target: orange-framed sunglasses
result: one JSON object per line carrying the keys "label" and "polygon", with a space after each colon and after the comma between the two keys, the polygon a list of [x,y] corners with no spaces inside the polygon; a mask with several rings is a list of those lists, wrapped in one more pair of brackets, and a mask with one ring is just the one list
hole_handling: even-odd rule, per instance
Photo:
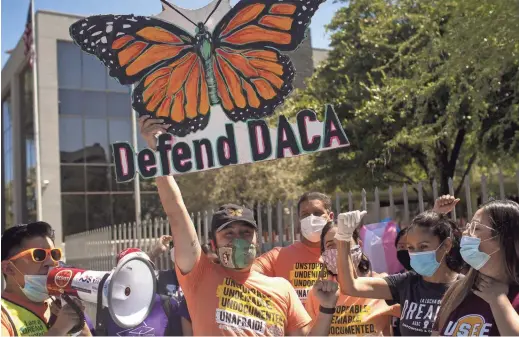
{"label": "orange-framed sunglasses", "polygon": [[59,248],[46,249],[40,248],[33,248],[21,252],[10,258],[9,260],[14,260],[19,258],[30,254],[34,262],[44,262],[50,254],[52,260],[56,262],[60,261],[63,255],[61,249]]}

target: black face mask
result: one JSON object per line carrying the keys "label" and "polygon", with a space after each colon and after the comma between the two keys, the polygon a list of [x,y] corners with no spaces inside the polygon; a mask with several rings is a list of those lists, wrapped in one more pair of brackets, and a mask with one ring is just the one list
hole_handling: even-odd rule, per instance
{"label": "black face mask", "polygon": [[413,270],[410,263],[410,256],[408,251],[406,250],[400,250],[398,251],[397,252],[397,258],[398,260],[405,269],[409,271]]}

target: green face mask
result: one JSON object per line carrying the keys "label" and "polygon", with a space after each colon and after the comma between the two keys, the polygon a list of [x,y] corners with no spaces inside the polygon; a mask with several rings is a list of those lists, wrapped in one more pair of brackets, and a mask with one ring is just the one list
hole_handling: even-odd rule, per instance
{"label": "green face mask", "polygon": [[250,266],[253,262],[256,256],[256,246],[250,243],[246,240],[239,238],[234,238],[231,245],[232,246],[220,247],[217,249],[220,262],[224,267],[234,269],[243,269]]}

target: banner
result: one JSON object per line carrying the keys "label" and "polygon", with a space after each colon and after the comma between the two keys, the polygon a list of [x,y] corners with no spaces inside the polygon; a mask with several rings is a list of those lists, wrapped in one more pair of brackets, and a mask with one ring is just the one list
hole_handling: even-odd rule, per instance
{"label": "banner", "polygon": [[[312,16],[324,0],[293,1],[285,0],[241,0],[231,9],[229,1],[215,1],[198,10],[186,10],[162,0],[165,10],[156,17],[128,15],[96,15],[79,20],[70,27],[70,34],[75,43],[84,51],[98,57],[110,70],[110,75],[124,85],[135,84],[132,96],[132,106],[139,115],[162,119],[170,134],[159,137],[159,158],[149,148],[136,152],[126,142],[113,144],[118,182],[130,181],[137,171],[145,178],[174,173],[186,173],[233,165],[290,157],[350,145],[332,106],[326,106],[323,123],[318,121],[314,112],[307,109],[298,113],[295,124],[290,124],[285,116],[279,116],[277,128],[269,129],[263,119],[273,115],[293,89],[292,83],[296,73],[291,58],[285,53],[295,51],[306,37]],[[171,147],[171,159],[167,158],[167,147]]]}

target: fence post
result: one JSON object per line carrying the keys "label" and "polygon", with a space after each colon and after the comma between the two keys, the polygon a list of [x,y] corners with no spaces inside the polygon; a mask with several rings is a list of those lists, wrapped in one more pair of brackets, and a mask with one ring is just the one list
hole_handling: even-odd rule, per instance
{"label": "fence post", "polygon": [[295,234],[294,211],[294,202],[293,200],[289,200],[288,202],[290,219],[289,224],[290,228],[289,229],[289,238],[290,244],[293,244],[295,240]]}
{"label": "fence post", "polygon": [[410,216],[409,211],[408,197],[407,188],[407,184],[404,183],[403,188],[403,192],[402,190],[403,195],[404,209],[404,222],[407,226],[409,224],[409,220]]}
{"label": "fence post", "polygon": [[503,174],[501,167],[499,167],[499,185],[500,195],[500,199],[503,200],[505,199],[504,179]]}
{"label": "fence post", "polygon": [[[453,179],[451,178],[449,178],[448,182],[449,190],[449,194],[452,196],[454,196]],[[456,211],[455,206],[451,213],[451,216],[452,220],[456,221],[457,220]]]}
{"label": "fence post", "polygon": [[353,211],[353,196],[351,191],[349,191],[348,194],[348,211]]}
{"label": "fence post", "polygon": [[123,241],[124,247],[123,249],[125,249],[129,248],[129,232],[128,225],[129,224],[125,223],[123,225],[123,237],[124,237]]}
{"label": "fence post", "polygon": [[419,208],[420,213],[424,212],[424,207],[423,186],[421,181],[420,181],[417,186],[418,190]]}
{"label": "fence post", "polygon": [[516,181],[518,193],[519,196],[519,168],[516,172]]}
{"label": "fence post", "polygon": [[465,178],[464,185],[465,193],[465,197],[467,201],[467,219],[469,222],[472,217],[473,213],[472,212],[472,200],[470,188],[470,181],[467,175]]}
{"label": "fence post", "polygon": [[375,199],[375,212],[377,219],[377,221],[380,221],[381,219],[380,207],[380,203],[379,190],[377,186],[375,189],[374,195]]}
{"label": "fence post", "polygon": [[209,237],[208,239],[209,233],[209,221],[208,212],[206,209],[204,212],[204,243],[208,243],[209,241]]}
{"label": "fence post", "polygon": [[392,220],[395,220],[395,208],[393,194],[392,186],[389,186],[388,192],[389,196],[390,212],[390,216]]}
{"label": "fence post", "polygon": [[263,252],[263,246],[264,242],[263,237],[263,230],[262,215],[262,211],[261,204],[262,203],[258,202],[256,208],[256,212],[258,228],[258,243],[260,247],[260,248]]}
{"label": "fence post", "polygon": [[272,219],[272,206],[270,201],[267,205],[267,219],[268,231],[268,235],[269,251],[273,246],[273,235],[272,230],[273,232],[272,226],[273,228]]}
{"label": "fence post", "polygon": [[434,203],[438,197],[438,188],[436,179],[434,179],[432,184],[433,194],[433,206],[434,204]]}
{"label": "fence post", "polygon": [[283,206],[281,202],[282,201],[278,201],[277,206],[277,225],[278,239],[278,243],[282,248],[284,245],[284,240],[283,221]]}
{"label": "fence post", "polygon": [[367,204],[366,197],[366,193],[365,189],[362,189],[361,196],[361,208],[362,210],[366,210],[367,212]]}

